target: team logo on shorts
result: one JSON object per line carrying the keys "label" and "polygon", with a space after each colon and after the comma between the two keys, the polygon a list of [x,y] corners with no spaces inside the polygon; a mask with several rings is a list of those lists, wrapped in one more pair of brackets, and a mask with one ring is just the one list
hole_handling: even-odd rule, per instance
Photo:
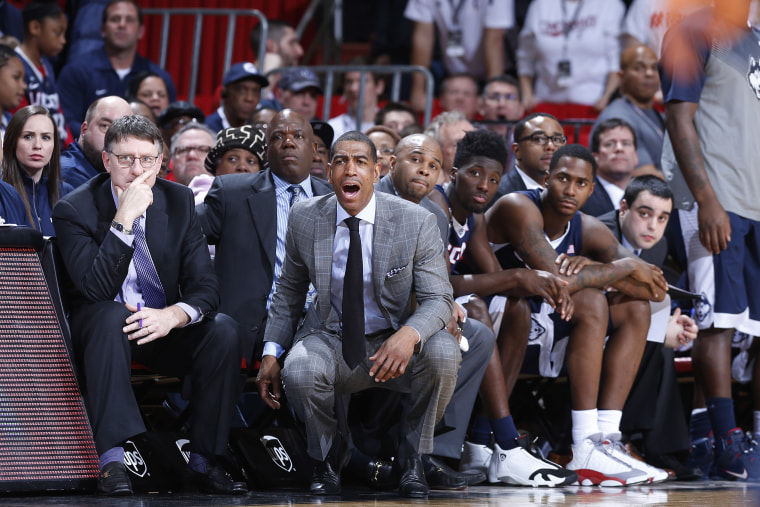
{"label": "team logo on shorts", "polygon": [[695,314],[697,321],[702,322],[706,320],[712,309],[710,304],[704,291],[701,295],[701,299],[695,303],[695,307],[696,311]]}
{"label": "team logo on shorts", "polygon": [[756,96],[756,98],[760,99],[760,57],[756,60],[755,58],[750,56],[749,63],[749,67],[747,75],[749,84]]}
{"label": "team logo on shorts", "polygon": [[530,332],[529,341],[534,341],[538,339],[546,332],[546,328],[541,325],[538,321],[531,317],[531,328]]}

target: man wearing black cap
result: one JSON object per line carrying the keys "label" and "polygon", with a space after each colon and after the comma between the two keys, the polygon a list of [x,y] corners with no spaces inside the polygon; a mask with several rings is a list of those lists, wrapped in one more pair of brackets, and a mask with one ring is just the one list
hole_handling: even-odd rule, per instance
{"label": "man wearing black cap", "polygon": [[317,144],[310,171],[311,176],[327,180],[327,165],[329,162],[331,145],[334,138],[334,132],[329,123],[322,121],[310,121],[314,134],[314,141]]}
{"label": "man wearing black cap", "polygon": [[275,90],[275,96],[282,106],[283,109],[291,109],[299,113],[305,118],[311,120],[316,118],[318,96],[324,94],[318,78],[311,70],[302,67],[288,69],[282,75]]}
{"label": "man wearing black cap", "polygon": [[157,119],[157,124],[161,132],[165,144],[171,144],[172,137],[186,124],[194,120],[200,123],[204,123],[206,117],[202,110],[193,104],[185,101],[176,101],[169,104],[167,108],[162,111]]}
{"label": "man wearing black cap", "polygon": [[262,87],[268,86],[269,82],[267,78],[260,74],[255,65],[249,61],[233,64],[223,77],[223,87],[221,91],[222,105],[206,119],[206,124],[213,130],[217,132],[230,127],[240,127],[248,122],[260,100]]}
{"label": "man wearing black cap", "polygon": [[216,245],[215,266],[220,285],[220,308],[238,322],[245,358],[260,357],[261,348],[254,353],[254,346],[261,343],[274,284],[279,277],[285,254],[285,234],[291,204],[297,201],[332,192],[332,187],[326,182],[309,176],[315,149],[313,130],[308,121],[295,111],[286,109],[276,114],[269,124],[266,133],[268,143],[267,158],[269,169],[253,174],[232,174],[215,177],[204,203],[196,207],[208,243]]}

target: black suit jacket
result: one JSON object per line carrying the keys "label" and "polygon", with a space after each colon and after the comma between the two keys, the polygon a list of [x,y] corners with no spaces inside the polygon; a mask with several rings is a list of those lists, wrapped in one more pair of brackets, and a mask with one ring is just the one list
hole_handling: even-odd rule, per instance
{"label": "black suit jacket", "polygon": [[[233,174],[216,177],[205,201],[197,206],[199,217],[208,243],[216,245],[214,265],[219,280],[221,297],[220,310],[237,321],[241,329],[241,339],[246,358],[250,359],[255,345],[263,334],[265,321],[267,316],[266,303],[273,283],[277,236],[277,217],[275,187],[269,170],[251,174]],[[325,181],[312,177],[311,182],[314,196],[332,193],[332,187]]]}
{"label": "black suit jacket", "polygon": [[[53,209],[53,222],[61,255],[73,285],[72,311],[83,304],[112,300],[116,297],[127,274],[135,247],[126,244],[116,235],[110,232],[110,224],[116,212],[109,174],[105,173],[95,177],[60,200]],[[217,310],[219,300],[218,286],[201,228],[195,212],[192,192],[182,185],[158,179],[153,189],[153,203],[146,211],[146,240],[164,290],[168,306],[181,301],[199,309],[204,316],[210,316]]]}
{"label": "black suit jacket", "polygon": [[597,177],[594,178],[595,186],[593,192],[581,209],[583,213],[593,216],[598,217],[616,209],[609,195],[600,181]]}
{"label": "black suit jacket", "polygon": [[[663,238],[650,249],[646,250],[642,250],[640,257],[642,260],[659,267],[663,266],[667,254],[668,248],[667,240],[664,235]],[[619,210],[613,210],[598,217],[610,230],[615,236],[618,241],[622,244],[622,232],[619,225]]]}

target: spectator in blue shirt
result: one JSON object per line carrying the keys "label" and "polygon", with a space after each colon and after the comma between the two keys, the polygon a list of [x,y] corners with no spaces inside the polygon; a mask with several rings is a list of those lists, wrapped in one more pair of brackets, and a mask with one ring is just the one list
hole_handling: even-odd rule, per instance
{"label": "spectator in blue shirt", "polygon": [[154,63],[137,53],[137,44],[144,32],[142,11],[134,0],[111,0],[103,11],[101,29],[104,40],[104,47],[93,51],[74,61],[69,61],[62,70],[58,81],[64,113],[72,132],[79,132],[88,106],[98,98],[109,95],[125,96],[128,85],[133,77],[143,71],[150,71],[162,77],[166,84],[170,102],[176,100],[176,92],[174,84],[169,74]]}

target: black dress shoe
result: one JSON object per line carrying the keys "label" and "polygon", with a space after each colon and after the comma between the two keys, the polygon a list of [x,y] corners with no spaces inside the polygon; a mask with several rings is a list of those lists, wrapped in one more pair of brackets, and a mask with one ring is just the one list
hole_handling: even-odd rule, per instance
{"label": "black dress shoe", "polygon": [[232,478],[219,464],[207,467],[206,473],[192,471],[191,476],[194,483],[197,484],[199,491],[206,493],[240,495],[245,494],[249,491],[245,482],[235,482]]}
{"label": "black dress shoe", "polygon": [[314,461],[314,471],[310,487],[310,493],[314,495],[339,495],[341,491],[340,475],[335,470],[329,460],[323,461]]}
{"label": "black dress shoe", "polygon": [[98,490],[102,493],[109,496],[121,496],[133,494],[131,483],[126,468],[123,463],[116,461],[105,465],[101,471],[98,480]]}
{"label": "black dress shoe", "polygon": [[464,475],[454,470],[439,459],[431,455],[423,455],[422,460],[426,479],[430,488],[438,490],[458,490],[465,489],[468,484]]}
{"label": "black dress shoe", "polygon": [[402,471],[399,486],[399,490],[400,496],[410,498],[426,498],[429,492],[429,488],[425,477],[424,468],[420,456],[415,455],[406,458],[402,466]]}

